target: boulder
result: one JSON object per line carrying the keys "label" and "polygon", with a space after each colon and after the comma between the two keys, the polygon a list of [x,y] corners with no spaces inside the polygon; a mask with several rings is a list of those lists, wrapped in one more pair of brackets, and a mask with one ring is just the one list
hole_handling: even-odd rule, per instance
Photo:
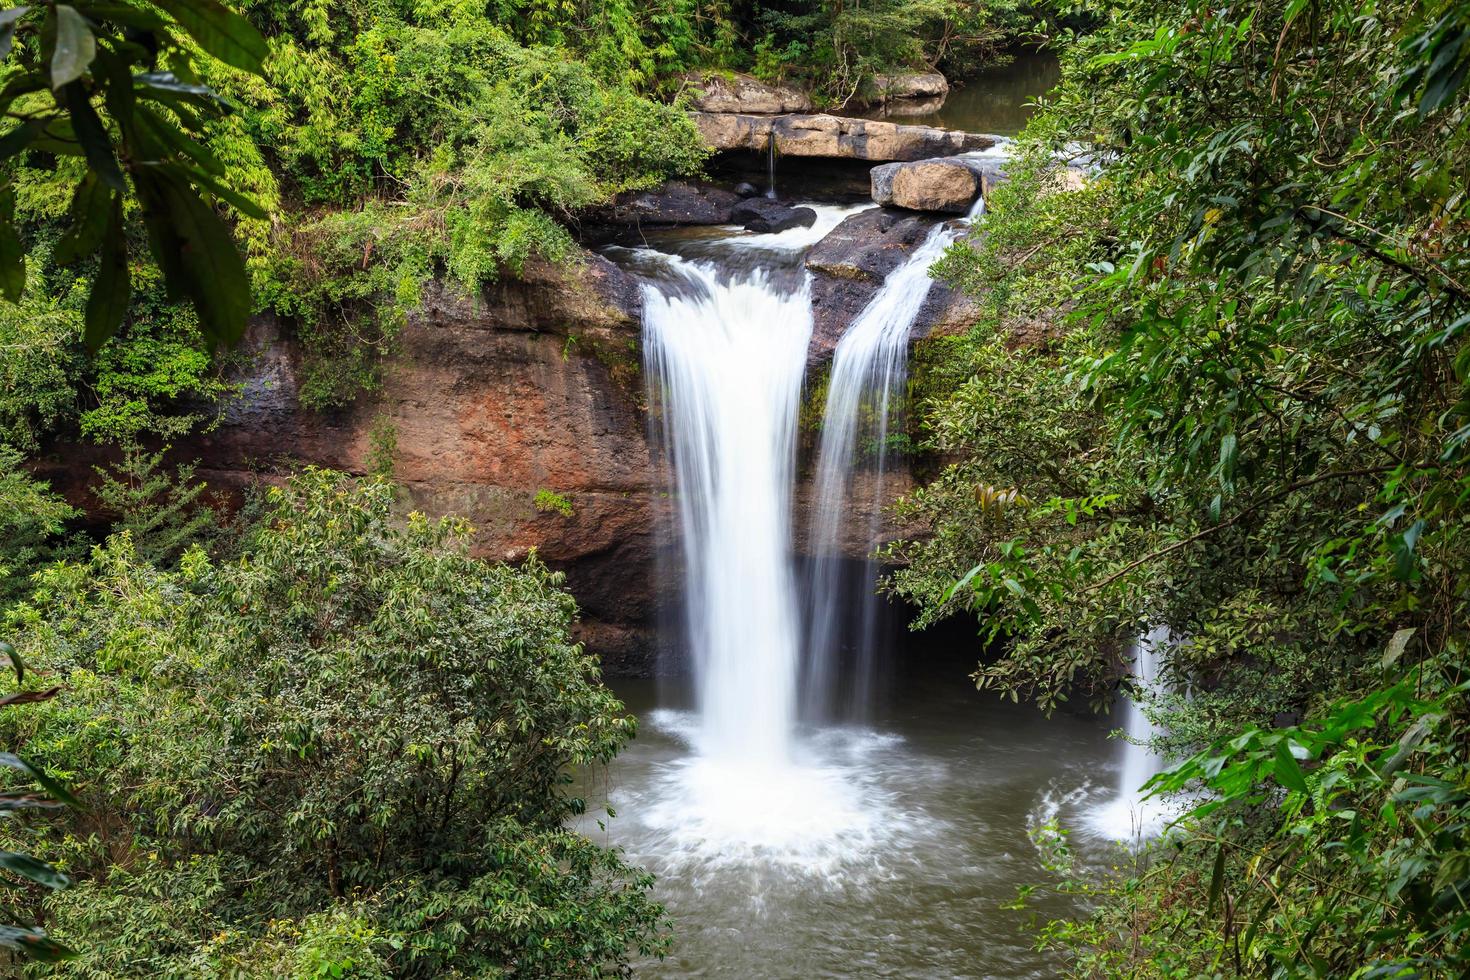
{"label": "boulder", "polygon": [[976,173],[962,162],[948,159],[939,159],[907,163],[896,163],[873,168],[871,175],[873,200],[878,204],[895,206],[913,210],[960,214],[966,213],[981,192],[981,183]]}
{"label": "boulder", "polygon": [[801,227],[809,227],[815,223],[818,214],[811,207],[793,207],[763,198],[751,198],[737,204],[731,211],[731,223],[740,224],[748,231],[763,233],[773,233]]}
{"label": "boulder", "polygon": [[772,116],[745,114],[697,112],[691,114],[706,142],[715,150],[766,153],[772,141],[778,155],[793,157],[820,157],[878,162],[919,160],[987,149],[998,141],[994,137],[924,126],[908,126],[882,121],[820,115],[795,114]]}
{"label": "boulder", "polygon": [[993,157],[960,156],[881,165],[870,170],[871,194],[875,203],[915,210],[955,214],[967,214],[977,197],[988,192],[990,187],[1004,175],[1002,161]]}
{"label": "boulder", "polygon": [[616,225],[717,225],[730,223],[730,211],[741,199],[737,193],[708,185],[674,181],[650,190],[625,192],[616,196],[611,203],[587,209],[581,216],[584,223]]}
{"label": "boulder", "polygon": [[[872,299],[886,279],[925,240],[936,225],[931,216],[889,208],[873,208],[848,217],[809,251],[805,266],[811,274],[813,333],[808,352],[808,374],[830,359],[841,336]],[[960,333],[973,324],[977,313],[973,301],[943,283],[935,281],[909,332],[912,340],[938,333]]]}
{"label": "boulder", "polygon": [[841,336],[876,293],[889,273],[899,266],[917,246],[923,242],[934,225],[933,218],[900,210],[873,208],[848,217],[808,252],[805,265],[812,276],[811,288],[813,331],[808,360],[810,367],[829,359]]}
{"label": "boulder", "polygon": [[949,84],[943,75],[937,72],[906,73],[879,75],[874,78],[874,89],[880,101],[903,99],[929,99],[946,96],[949,91]]}
{"label": "boulder", "polygon": [[755,197],[761,194],[761,190],[753,184],[747,181],[743,181],[736,184],[733,190],[735,194],[742,198],[748,198]]}
{"label": "boulder", "polygon": [[793,87],[766,83],[746,74],[735,73],[727,74],[695,72],[685,76],[685,83],[690,93],[689,105],[697,111],[722,113],[773,114],[812,111],[812,102],[808,94]]}

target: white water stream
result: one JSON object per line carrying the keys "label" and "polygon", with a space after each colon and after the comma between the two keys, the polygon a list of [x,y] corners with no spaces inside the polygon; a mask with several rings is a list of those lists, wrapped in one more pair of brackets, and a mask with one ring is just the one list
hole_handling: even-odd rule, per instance
{"label": "white water stream", "polygon": [[646,356],[662,400],[666,442],[672,456],[686,567],[688,637],[702,714],[698,742],[701,755],[769,769],[789,764],[795,717],[799,621],[793,577],[790,503],[801,380],[812,321],[806,285],[789,292],[777,291],[764,274],[724,280],[713,266],[670,257],[670,265],[690,282],[686,295],[669,295],[649,285],[644,291]]}
{"label": "white water stream", "polygon": [[[873,498],[864,509],[870,516],[860,536],[871,547],[876,542],[888,448],[890,410],[902,397],[907,378],[907,354],[911,330],[934,286],[928,270],[985,210],[982,196],[963,221],[937,223],[920,246],[887,279],[838,342],[830,371],[819,452],[809,549],[814,559],[809,594],[805,708],[811,717],[862,716],[871,702],[876,614],[876,567],[864,561],[855,581],[842,559],[844,526],[852,520],[854,483],[861,450],[871,455],[870,467],[875,477],[868,487]],[[847,685],[839,685],[838,676],[844,639],[855,648]],[[844,638],[839,619],[855,604],[860,611],[854,635]],[[846,705],[832,704],[839,688],[847,690]]]}
{"label": "white water stream", "polygon": [[[645,818],[668,832],[674,847],[707,864],[742,854],[781,864],[821,868],[872,848],[878,838],[905,825],[840,762],[830,732],[799,739],[801,687],[820,700],[831,690],[836,641],[822,607],[804,623],[796,580],[791,506],[801,388],[812,324],[808,277],[790,264],[852,210],[826,207],[812,228],[694,243],[696,258],[646,252],[639,260],[659,266],[657,281],[644,286],[644,343],[652,398],[662,420],[684,560],[686,642],[693,665],[697,720],[679,724],[694,752],[669,772],[667,790]],[[890,397],[903,386],[908,334],[933,285],[927,271],[969,224],[969,220],[937,224],[923,243],[891,274],[841,339],[836,353],[817,488],[815,532],[823,548],[833,549],[847,499],[860,415],[867,407],[875,414],[877,445],[884,444]],[[835,605],[848,599],[819,561],[814,595]],[[814,670],[801,674],[804,641]]]}
{"label": "white water stream", "polygon": [[[1129,696],[1125,710],[1123,759],[1115,795],[1111,800],[1093,809],[1088,818],[1088,826],[1094,833],[1111,840],[1136,842],[1157,834],[1168,817],[1168,808],[1157,799],[1146,799],[1142,787],[1155,775],[1164,769],[1165,759],[1150,746],[1160,732],[1136,699]],[[1133,678],[1137,689],[1146,696],[1160,694],[1161,655],[1170,643],[1171,633],[1167,627],[1154,627],[1131,644]]]}

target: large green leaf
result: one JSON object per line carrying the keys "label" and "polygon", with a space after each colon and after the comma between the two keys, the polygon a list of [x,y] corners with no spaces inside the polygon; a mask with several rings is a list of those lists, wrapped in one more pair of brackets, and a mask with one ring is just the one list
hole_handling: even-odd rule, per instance
{"label": "large green leaf", "polygon": [[158,6],[168,11],[207,53],[232,66],[258,74],[269,51],[265,40],[248,21],[214,0],[156,0]]}
{"label": "large green leaf", "polygon": [[78,803],[64,787],[22,758],[10,752],[0,752],[0,765],[17,770],[30,777],[60,801],[70,806],[77,807]]}
{"label": "large green leaf", "polygon": [[53,89],[58,89],[82,77],[96,56],[96,42],[91,30],[82,16],[73,6],[58,3],[55,8],[55,38],[50,67],[50,82]]}
{"label": "large green leaf", "polygon": [[127,312],[130,296],[130,279],[128,266],[127,243],[120,197],[114,197],[103,239],[98,270],[86,305],[84,336],[87,348],[95,352],[117,329]]}
{"label": "large green leaf", "polygon": [[120,192],[126,191],[126,184],[112,147],[112,140],[81,83],[73,81],[63,89],[63,95],[71,116],[73,128],[90,167],[107,185]]}
{"label": "large green leaf", "polygon": [[163,271],[170,294],[192,298],[200,319],[202,331],[211,344],[234,344],[243,334],[251,306],[250,284],[246,270],[225,220],[180,175],[178,168],[150,166],[141,168],[134,180],[145,203],[145,220],[156,260]]}
{"label": "large green leaf", "polygon": [[52,255],[52,260],[63,267],[95,253],[107,228],[110,213],[109,200],[114,193],[92,173],[76,187],[71,208],[72,224],[58,241]]}
{"label": "large green leaf", "polygon": [[0,851],[0,869],[7,870],[54,890],[64,889],[71,885],[71,879],[48,864],[24,853],[8,851]]}
{"label": "large green leaf", "polygon": [[25,957],[41,962],[55,962],[75,958],[77,954],[67,947],[48,938],[43,930],[37,928],[12,925],[0,925],[0,946],[16,950]]}
{"label": "large green leaf", "polygon": [[0,641],[0,655],[5,661],[4,665],[14,670],[18,682],[23,682],[25,675],[25,665],[23,660],[12,644],[6,641]]}
{"label": "large green leaf", "polygon": [[[7,187],[0,194],[0,296],[13,302],[19,299],[24,290],[26,263],[25,249],[20,240],[14,220],[15,196],[13,188]],[[6,653],[13,653],[13,649],[6,644]]]}

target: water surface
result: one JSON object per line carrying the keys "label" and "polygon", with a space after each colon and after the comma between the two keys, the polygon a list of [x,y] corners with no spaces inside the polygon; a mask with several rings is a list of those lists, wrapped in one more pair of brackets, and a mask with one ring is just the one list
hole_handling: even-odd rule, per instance
{"label": "water surface", "polygon": [[1008,65],[987,71],[955,84],[943,102],[910,103],[896,102],[873,109],[865,115],[899,123],[923,125],[1010,136],[1018,134],[1034,111],[1034,100],[1054,87],[1060,79],[1060,67],[1054,55],[1046,52],[1022,52]]}
{"label": "water surface", "polygon": [[[1022,885],[1050,880],[1028,831],[1052,818],[1075,830],[1073,844],[1088,867],[1119,860],[1118,846],[1085,835],[1089,813],[1111,799],[1121,745],[1108,738],[1109,720],[1042,714],[974,691],[961,668],[905,679],[867,726],[801,731],[796,761],[783,777],[708,765],[694,749],[699,725],[685,702],[645,681],[613,684],[640,718],[640,734],[595,788],[592,814],[581,829],[600,842],[625,847],[629,859],[658,875],[655,894],[671,911],[676,945],[668,960],[640,965],[637,975],[651,977],[807,978],[831,977],[1042,978],[1059,974],[1057,955],[1035,951],[1033,912],[1003,909]],[[1043,915],[1065,915],[1070,902],[1052,897],[1035,905]],[[602,796],[618,813],[610,820],[595,807]]]}

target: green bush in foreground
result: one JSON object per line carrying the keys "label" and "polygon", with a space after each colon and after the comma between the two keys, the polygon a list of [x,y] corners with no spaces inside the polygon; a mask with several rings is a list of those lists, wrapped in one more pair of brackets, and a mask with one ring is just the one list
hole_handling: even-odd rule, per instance
{"label": "green bush in foreground", "polygon": [[37,854],[71,873],[78,886],[53,896],[10,891],[4,903],[83,951],[72,963],[29,968],[72,976],[597,976],[620,973],[629,955],[660,951],[662,910],[646,896],[651,879],[562,825],[583,803],[565,793],[569,767],[607,762],[632,733],[634,722],[599,681],[594,660],[568,639],[576,606],[535,559],[518,569],[469,558],[464,524],[412,515],[403,527],[390,523],[391,487],[312,470],[269,494],[265,516],[228,561],[213,562],[195,549],[170,573],[138,561],[127,535],[115,536],[85,564],[61,564],[43,574],[35,599],[14,614],[16,643],[29,663],[68,688],[65,697],[4,722],[3,740],[71,782],[84,807],[74,819],[29,829]]}

